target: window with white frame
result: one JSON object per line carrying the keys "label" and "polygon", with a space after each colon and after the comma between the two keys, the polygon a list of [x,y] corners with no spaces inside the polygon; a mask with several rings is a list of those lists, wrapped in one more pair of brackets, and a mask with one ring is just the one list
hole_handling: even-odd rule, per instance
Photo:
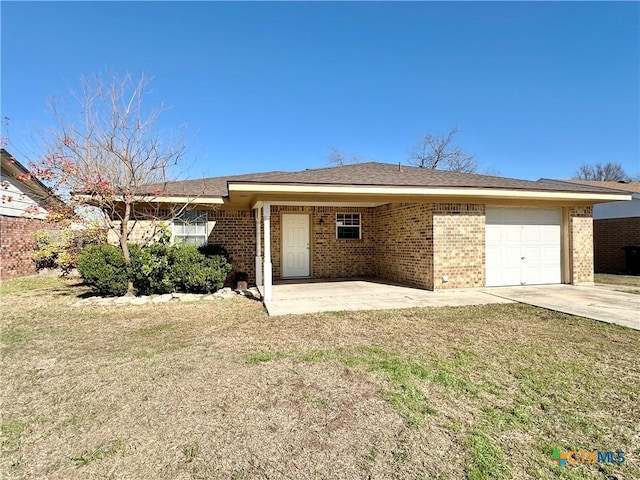
{"label": "window with white frame", "polygon": [[195,210],[188,210],[173,219],[173,238],[175,243],[185,243],[197,245],[206,245],[208,239],[207,222],[208,216],[207,211]]}
{"label": "window with white frame", "polygon": [[361,217],[360,213],[336,213],[336,239],[361,239]]}

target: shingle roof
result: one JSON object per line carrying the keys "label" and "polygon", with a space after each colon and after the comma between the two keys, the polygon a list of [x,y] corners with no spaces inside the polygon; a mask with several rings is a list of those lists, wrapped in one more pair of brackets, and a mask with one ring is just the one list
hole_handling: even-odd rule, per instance
{"label": "shingle roof", "polygon": [[246,182],[253,181],[267,181],[273,175],[280,175],[288,172],[273,171],[275,172],[269,172],[219,177],[215,177],[167,182],[163,184],[154,184],[146,185],[143,193],[147,193],[159,190],[166,195],[215,197],[228,195],[227,183],[231,181]]}
{"label": "shingle roof", "polygon": [[[19,180],[22,186],[30,191],[34,199],[38,199],[43,201],[50,206],[59,208],[64,206],[65,204],[52,190],[45,185],[35,176],[30,176],[30,171],[6,150],[3,147],[0,151],[1,163],[1,168],[3,175],[8,175]],[[21,175],[25,175],[23,179],[19,179]]]}
{"label": "shingle roof", "polygon": [[640,193],[640,182],[626,182],[604,181],[600,181],[578,180],[571,179],[569,180],[558,180],[562,182],[580,185],[584,185],[604,188],[617,190],[627,192]]}
{"label": "shingle roof", "polygon": [[563,192],[614,193],[610,190],[588,185],[556,184],[476,174],[437,170],[375,162],[356,164],[291,172],[275,171],[260,173],[169,182],[164,185],[154,185],[146,187],[151,191],[155,188],[162,189],[164,194],[179,195],[228,196],[228,183],[239,183],[313,185],[387,186],[392,187],[422,187],[477,188]]}

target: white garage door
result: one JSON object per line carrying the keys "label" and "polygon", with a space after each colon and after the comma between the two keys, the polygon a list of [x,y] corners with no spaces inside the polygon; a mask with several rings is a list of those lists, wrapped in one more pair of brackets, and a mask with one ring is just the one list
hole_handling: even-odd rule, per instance
{"label": "white garage door", "polygon": [[556,209],[496,208],[486,209],[486,286],[499,286],[561,283],[561,210]]}

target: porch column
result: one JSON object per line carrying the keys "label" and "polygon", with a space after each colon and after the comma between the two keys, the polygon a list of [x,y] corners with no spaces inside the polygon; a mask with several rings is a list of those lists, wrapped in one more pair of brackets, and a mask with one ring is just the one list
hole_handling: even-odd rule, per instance
{"label": "porch column", "polygon": [[261,238],[261,224],[262,208],[255,208],[256,239],[256,245],[255,268],[255,280],[257,286],[262,286],[263,282],[262,265]]}
{"label": "porch column", "polygon": [[263,206],[264,248],[263,271],[263,280],[264,300],[268,301],[272,300],[272,264],[271,259],[270,236],[270,203],[266,202]]}

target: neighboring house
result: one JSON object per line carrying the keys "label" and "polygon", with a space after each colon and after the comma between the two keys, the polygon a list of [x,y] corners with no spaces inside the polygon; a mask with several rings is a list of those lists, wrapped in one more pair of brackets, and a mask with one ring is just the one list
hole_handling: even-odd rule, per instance
{"label": "neighboring house", "polygon": [[30,177],[28,170],[10,154],[5,149],[1,149],[0,208],[0,279],[12,278],[35,274],[36,270],[33,256],[35,245],[35,232],[47,227],[45,220],[50,209],[63,206],[62,202],[44,185],[39,180]]}
{"label": "neighboring house", "polygon": [[626,266],[624,246],[640,246],[640,182],[631,183],[576,180],[562,180],[540,179],[541,182],[569,185],[585,185],[612,189],[631,194],[631,200],[599,204],[594,205],[593,211],[594,229],[594,264],[595,272],[610,273],[622,273],[627,271]]}
{"label": "neighboring house", "polygon": [[[375,277],[431,290],[454,288],[558,283],[589,284],[593,282],[592,207],[595,203],[630,199],[631,195],[595,187],[578,185],[554,185],[528,181],[371,162],[295,172],[273,172],[173,182],[148,187],[148,193],[163,189],[162,197],[149,194],[157,202],[189,202],[188,218],[174,219],[172,225],[174,238],[198,243],[223,244],[231,254],[235,271],[247,272],[251,282],[262,285],[265,299],[270,301],[272,281],[285,279]],[[150,223],[138,222],[132,233],[132,241],[149,235]]]}

